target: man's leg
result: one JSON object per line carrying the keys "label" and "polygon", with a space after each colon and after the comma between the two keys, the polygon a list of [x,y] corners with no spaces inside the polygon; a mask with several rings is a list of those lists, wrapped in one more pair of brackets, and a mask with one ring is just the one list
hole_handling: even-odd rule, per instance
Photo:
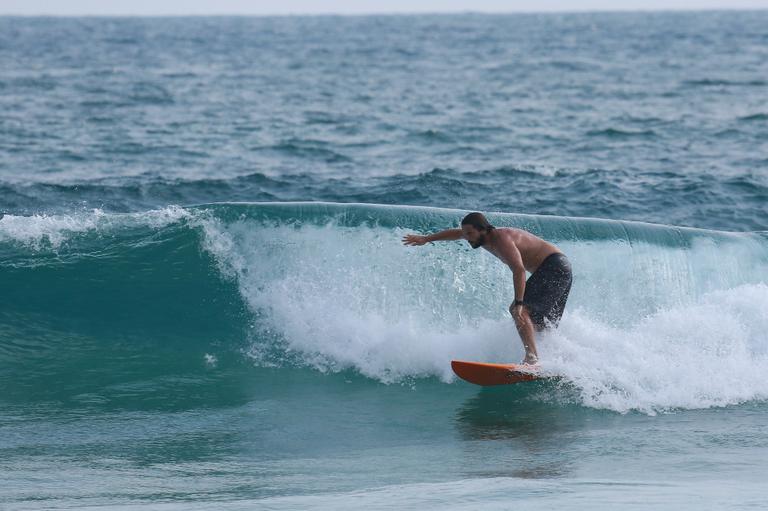
{"label": "man's leg", "polygon": [[515,311],[511,305],[510,312],[513,317],[525,351],[525,357],[522,363],[529,364],[537,364],[538,358],[534,333],[535,331],[534,326],[527,309],[525,306],[518,307],[519,311]]}

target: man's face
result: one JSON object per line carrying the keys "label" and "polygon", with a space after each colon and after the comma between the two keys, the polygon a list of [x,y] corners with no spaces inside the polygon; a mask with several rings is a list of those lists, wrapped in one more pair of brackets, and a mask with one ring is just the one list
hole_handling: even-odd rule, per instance
{"label": "man's face", "polygon": [[462,228],[463,233],[463,237],[467,240],[472,248],[476,249],[480,247],[484,244],[486,240],[486,236],[484,232],[477,229],[470,225],[463,225]]}

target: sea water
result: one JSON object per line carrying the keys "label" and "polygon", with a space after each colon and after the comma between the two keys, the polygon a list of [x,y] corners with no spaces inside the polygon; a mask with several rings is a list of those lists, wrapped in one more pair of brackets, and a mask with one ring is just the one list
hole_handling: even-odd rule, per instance
{"label": "sea water", "polygon": [[[0,18],[0,468],[0,506],[4,509],[149,508],[166,509],[761,509],[767,507],[768,433],[768,16],[765,12],[241,18]],[[507,308],[513,297],[512,273],[490,255],[460,242],[404,247],[402,235],[454,227],[469,210],[485,211],[494,225],[524,228],[560,245],[574,265],[574,285],[561,325],[538,340],[543,372],[559,378],[503,388],[480,388],[455,380],[449,360],[517,361],[524,355]]]}

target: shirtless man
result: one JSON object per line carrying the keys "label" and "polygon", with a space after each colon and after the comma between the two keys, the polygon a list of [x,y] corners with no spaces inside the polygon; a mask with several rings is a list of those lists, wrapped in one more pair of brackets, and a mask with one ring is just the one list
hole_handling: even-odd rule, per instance
{"label": "shirtless man", "polygon": [[[476,212],[464,216],[460,229],[450,229],[424,236],[412,234],[404,236],[403,243],[409,246],[419,246],[429,242],[466,239],[474,249],[482,247],[498,258],[512,270],[515,298],[508,310],[514,319],[525,350],[524,364],[537,364],[538,358],[534,333],[558,324],[564,309],[572,283],[571,267],[567,258],[556,246],[524,230],[512,228],[497,228],[490,224],[483,214]],[[532,275],[526,280],[526,271]]]}

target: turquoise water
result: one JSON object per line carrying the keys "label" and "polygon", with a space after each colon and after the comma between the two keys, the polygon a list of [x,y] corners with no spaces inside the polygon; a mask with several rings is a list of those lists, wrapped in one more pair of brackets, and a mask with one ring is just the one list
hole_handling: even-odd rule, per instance
{"label": "turquoise water", "polygon": [[[3,509],[127,508],[223,509],[550,509],[762,509],[768,504],[762,488],[768,471],[768,379],[768,244],[765,160],[768,41],[765,12],[665,14],[272,18],[89,19],[0,18],[0,329],[0,502]],[[495,225],[522,227],[559,244],[572,260],[575,282],[561,327],[539,339],[543,370],[560,378],[503,388],[479,388],[454,379],[449,360],[517,361],[523,353],[506,310],[513,292],[510,274],[492,256],[456,242],[404,248],[401,236],[455,226],[467,210],[485,210]]]}

